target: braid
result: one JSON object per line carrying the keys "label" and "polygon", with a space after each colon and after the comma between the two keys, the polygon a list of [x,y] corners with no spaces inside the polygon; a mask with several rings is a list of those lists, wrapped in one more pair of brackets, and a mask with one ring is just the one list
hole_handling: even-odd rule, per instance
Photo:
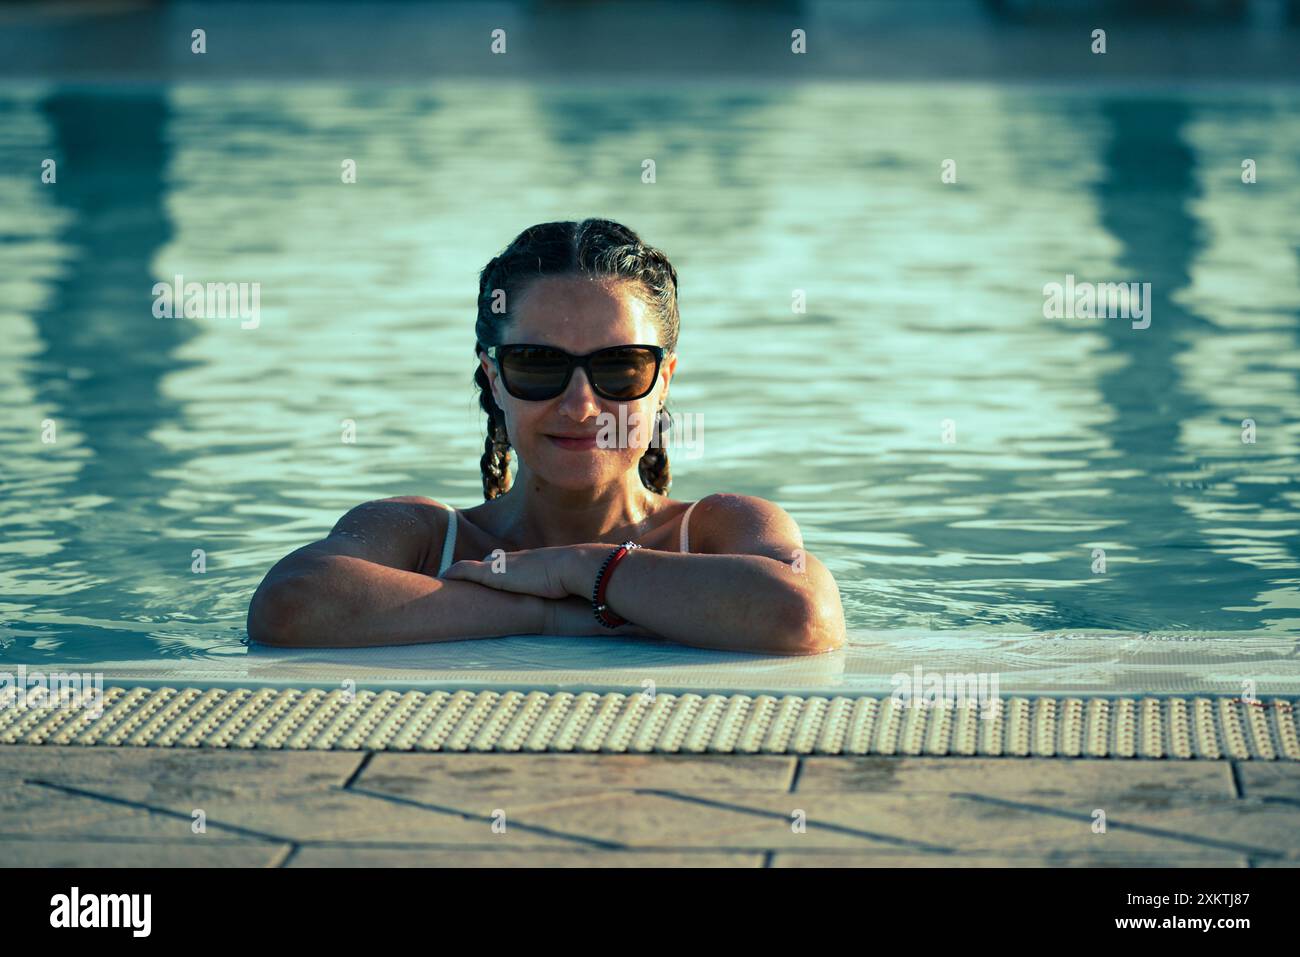
{"label": "braid", "polygon": [[488,429],[480,464],[485,500],[493,499],[508,490],[510,486],[509,462],[510,458],[510,446],[503,413],[493,397],[487,377],[480,364],[475,373],[475,381],[480,390],[480,406],[488,414]]}
{"label": "braid", "polygon": [[[671,427],[671,415],[662,409],[656,415],[652,441],[638,464],[639,475],[644,486],[657,494],[666,495],[672,483],[671,473],[667,453],[663,447],[661,433]],[[662,424],[666,418],[668,425]]]}
{"label": "braid", "polygon": [[[677,273],[665,253],[642,242],[639,236],[627,227],[606,219],[590,218],[580,222],[567,221],[539,224],[523,230],[501,254],[492,258],[480,274],[476,327],[476,355],[501,342],[503,329],[511,321],[509,304],[520,296],[530,281],[543,276],[581,274],[625,280],[639,286],[659,329],[659,337],[666,353],[675,352],[680,321],[677,303]],[[480,392],[480,406],[488,416],[487,435],[480,463],[485,499],[495,498],[510,488],[509,462],[511,450],[503,412],[493,398],[488,378],[480,363],[473,378]],[[652,440],[637,466],[644,487],[665,496],[672,482],[667,456],[660,435],[672,424],[661,408],[656,418]],[[505,298],[505,311],[495,307]]]}

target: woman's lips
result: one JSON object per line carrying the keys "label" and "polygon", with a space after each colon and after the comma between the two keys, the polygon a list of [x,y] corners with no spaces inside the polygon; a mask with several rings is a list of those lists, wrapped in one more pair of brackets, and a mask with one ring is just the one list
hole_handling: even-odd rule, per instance
{"label": "woman's lips", "polygon": [[553,443],[561,448],[571,450],[588,450],[597,448],[597,439],[596,435],[580,438],[576,438],[553,435],[545,436]]}

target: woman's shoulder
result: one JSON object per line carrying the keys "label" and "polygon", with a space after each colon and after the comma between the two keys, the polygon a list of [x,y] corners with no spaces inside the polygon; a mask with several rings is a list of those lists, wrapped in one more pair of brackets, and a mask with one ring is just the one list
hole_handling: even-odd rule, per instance
{"label": "woman's shoulder", "polygon": [[747,553],[758,546],[785,552],[791,547],[802,547],[802,537],[797,524],[781,506],[760,497],[738,493],[720,492],[704,496],[690,506],[690,537],[693,551],[709,551],[723,553]]}
{"label": "woman's shoulder", "polygon": [[383,517],[406,516],[423,522],[446,525],[449,507],[434,499],[422,496],[396,496],[363,502],[348,514],[361,513]]}
{"label": "woman's shoulder", "polygon": [[774,517],[786,515],[785,511],[777,504],[757,496],[728,492],[718,492],[704,496],[691,504],[692,509],[698,506],[698,514],[706,514],[739,517],[759,517],[763,516]]}
{"label": "woman's shoulder", "polygon": [[374,498],[350,508],[334,528],[336,533],[341,528],[363,528],[373,524],[394,525],[415,525],[433,527],[447,524],[447,506],[421,495],[396,495],[390,498]]}
{"label": "woman's shoulder", "polygon": [[348,554],[405,570],[416,570],[421,567],[434,542],[440,543],[446,532],[450,513],[445,506],[435,500],[419,496],[398,496],[367,501],[352,508],[340,518],[321,545],[325,550]]}
{"label": "woman's shoulder", "polygon": [[357,530],[382,530],[384,534],[407,538],[425,545],[431,537],[440,542],[447,531],[452,517],[451,507],[430,497],[409,495],[371,500],[358,505],[347,513],[336,528],[345,527]]}
{"label": "woman's shoulder", "polygon": [[378,502],[387,503],[419,509],[434,509],[447,510],[451,507],[430,497],[413,495],[397,496],[376,500]]}

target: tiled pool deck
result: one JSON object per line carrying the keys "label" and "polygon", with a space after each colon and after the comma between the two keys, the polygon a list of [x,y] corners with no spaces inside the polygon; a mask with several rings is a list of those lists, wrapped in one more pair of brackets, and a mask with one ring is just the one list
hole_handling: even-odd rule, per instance
{"label": "tiled pool deck", "polygon": [[[1136,866],[1291,867],[1300,865],[1300,762],[873,756],[429,753],[0,745],[0,861],[6,866],[571,866]],[[1105,833],[1093,830],[1096,811],[1105,813]],[[202,811],[207,828],[194,833],[195,811]]]}

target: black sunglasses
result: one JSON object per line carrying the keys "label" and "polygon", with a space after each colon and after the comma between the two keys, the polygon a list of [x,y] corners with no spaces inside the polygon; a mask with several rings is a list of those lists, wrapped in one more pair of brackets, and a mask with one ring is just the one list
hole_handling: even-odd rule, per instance
{"label": "black sunglasses", "polygon": [[552,399],[564,393],[576,366],[583,369],[596,394],[608,400],[629,401],[643,398],[653,390],[664,354],[664,348],[656,345],[633,344],[609,347],[581,356],[575,356],[551,346],[528,344],[508,344],[486,348],[487,355],[495,361],[507,392],[515,398],[532,401]]}

